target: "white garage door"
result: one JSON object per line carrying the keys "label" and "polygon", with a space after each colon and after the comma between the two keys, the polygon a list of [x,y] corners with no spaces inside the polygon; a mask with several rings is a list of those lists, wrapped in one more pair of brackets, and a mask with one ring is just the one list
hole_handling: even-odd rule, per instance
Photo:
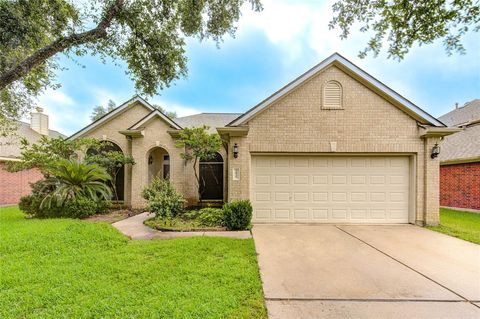
{"label": "white garage door", "polygon": [[340,223],[407,223],[409,207],[409,159],[405,156],[300,156],[282,156],[252,155],[251,197],[254,209],[253,222],[306,222],[317,223],[321,222]]}

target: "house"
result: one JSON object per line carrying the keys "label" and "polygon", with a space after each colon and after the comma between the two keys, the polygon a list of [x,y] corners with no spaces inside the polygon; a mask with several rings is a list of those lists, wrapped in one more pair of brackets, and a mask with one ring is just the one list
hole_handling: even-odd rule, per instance
{"label": "house", "polygon": [[[140,97],[135,97],[75,134],[70,138],[93,137],[113,142],[122,152],[133,155],[136,165],[125,167],[123,178],[123,197],[126,203],[135,207],[145,206],[140,192],[155,175],[170,179],[191,205],[198,201],[193,170],[179,155],[185,150],[175,147],[175,138],[183,127],[207,124],[222,137],[225,146],[214,160],[199,163],[200,172],[211,176],[202,176],[206,181],[206,200],[221,200],[250,199],[254,208],[253,222],[277,223],[290,222],[313,223],[400,223],[437,224],[439,220],[439,160],[435,157],[441,137],[458,132],[459,128],[450,128],[340,55],[335,53],[243,114],[203,114],[171,120]],[[205,165],[216,165],[214,170],[201,169]]]}
{"label": "house", "polygon": [[480,211],[480,99],[476,99],[461,106],[456,105],[455,109],[438,118],[447,125],[462,128],[462,131],[451,136],[447,136],[442,143],[442,150],[440,156],[440,205],[446,207],[457,208]]}
{"label": "house", "polygon": [[64,137],[64,135],[56,131],[49,129],[49,120],[48,115],[44,113],[42,108],[38,108],[31,115],[31,119],[30,123],[17,121],[17,130],[13,134],[6,137],[0,137],[0,179],[1,183],[0,192],[0,205],[17,204],[21,197],[30,193],[30,184],[39,180],[43,177],[37,169],[33,169],[12,173],[6,170],[7,162],[14,161],[19,161],[21,155],[20,142],[23,137],[30,143],[35,143],[44,135],[51,138]]}

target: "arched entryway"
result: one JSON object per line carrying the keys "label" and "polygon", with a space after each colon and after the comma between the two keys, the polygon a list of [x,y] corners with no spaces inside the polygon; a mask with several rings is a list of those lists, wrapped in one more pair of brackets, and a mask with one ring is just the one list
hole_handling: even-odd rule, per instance
{"label": "arched entryway", "polygon": [[202,200],[223,200],[224,176],[224,164],[222,156],[218,153],[216,153],[215,157],[211,159],[207,160],[201,160],[199,165],[200,177],[200,195]]}
{"label": "arched entryway", "polygon": [[[124,165],[115,166],[111,165],[112,166],[109,170],[109,174],[112,175],[112,186],[115,185],[115,189],[113,189],[114,196],[113,200],[123,201],[125,197],[124,182],[125,184],[125,169]],[[94,155],[111,152],[118,152],[123,154],[122,150],[116,143],[109,141],[104,141],[101,150],[91,149],[87,150],[87,155]]]}
{"label": "arched entryway", "polygon": [[159,177],[163,179],[170,179],[170,157],[168,151],[161,147],[154,147],[149,151],[147,155],[148,175],[148,183],[150,184],[154,177]]}

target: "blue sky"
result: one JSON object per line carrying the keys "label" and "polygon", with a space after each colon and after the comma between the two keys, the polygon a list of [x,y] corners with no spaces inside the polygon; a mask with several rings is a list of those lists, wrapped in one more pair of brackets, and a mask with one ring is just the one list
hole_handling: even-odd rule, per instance
{"label": "blue sky", "polygon": [[[160,95],[147,99],[183,116],[203,112],[244,112],[308,69],[333,53],[338,52],[381,81],[433,115],[440,116],[453,108],[455,102],[462,104],[475,98],[480,98],[480,33],[471,33],[463,40],[468,54],[447,56],[440,42],[412,50],[403,61],[388,59],[383,55],[361,59],[356,56],[369,39],[369,35],[354,31],[347,40],[340,40],[338,30],[328,30],[328,23],[332,17],[331,1],[314,1],[264,0],[264,11],[256,13],[246,8],[238,26],[235,39],[227,36],[219,49],[209,41],[201,43],[194,39],[189,39],[187,48],[188,64],[188,76],[175,82],[171,87],[163,90]],[[60,62],[68,69],[58,72],[58,81],[63,85],[59,90],[45,92],[38,100],[50,116],[51,127],[67,134],[71,134],[88,124],[91,111],[95,105],[105,105],[110,98],[119,104],[136,94],[133,83],[125,73],[125,64],[102,63],[97,57],[84,56],[75,63],[60,56]]]}

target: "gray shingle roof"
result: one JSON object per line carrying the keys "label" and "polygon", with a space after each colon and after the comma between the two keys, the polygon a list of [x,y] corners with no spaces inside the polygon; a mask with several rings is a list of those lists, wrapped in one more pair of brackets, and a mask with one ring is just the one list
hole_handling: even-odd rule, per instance
{"label": "gray shingle roof", "polygon": [[463,160],[471,158],[480,158],[480,99],[476,99],[465,104],[464,106],[454,110],[440,117],[440,120],[449,126],[460,126],[464,128],[464,130],[449,136],[445,137],[441,144],[441,152],[439,157],[442,162],[451,161]]}
{"label": "gray shingle roof", "polygon": [[439,117],[438,119],[449,126],[457,126],[457,125],[469,122],[480,119],[480,99],[476,99],[471,101],[464,104],[464,106],[459,107]]}
{"label": "gray shingle roof", "polygon": [[202,113],[178,118],[176,118],[173,120],[182,127],[195,127],[205,125],[209,126],[209,132],[215,132],[217,127],[225,127],[229,123],[242,114],[240,113]]}
{"label": "gray shingle roof", "polygon": [[[24,122],[18,121],[17,123],[18,127],[16,133],[16,134],[5,137],[0,137],[0,157],[11,158],[19,158],[21,154],[20,147],[20,142],[21,138],[26,138],[30,143],[34,143],[40,139],[42,135],[30,128],[30,124]],[[53,130],[49,130],[49,138],[67,137],[66,136],[57,131]]]}

